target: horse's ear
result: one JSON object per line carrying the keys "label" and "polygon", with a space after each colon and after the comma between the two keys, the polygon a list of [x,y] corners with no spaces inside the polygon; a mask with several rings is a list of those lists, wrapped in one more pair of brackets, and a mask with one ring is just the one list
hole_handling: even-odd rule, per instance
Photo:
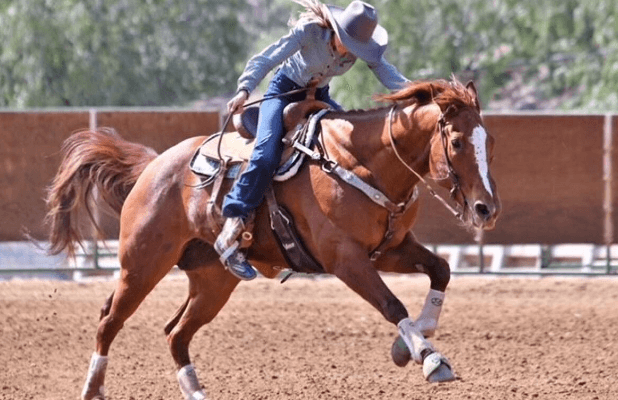
{"label": "horse's ear", "polygon": [[480,113],[481,110],[480,103],[478,95],[478,92],[475,85],[473,81],[469,81],[466,85],[466,88],[468,91],[472,96],[474,98],[474,102],[478,112]]}

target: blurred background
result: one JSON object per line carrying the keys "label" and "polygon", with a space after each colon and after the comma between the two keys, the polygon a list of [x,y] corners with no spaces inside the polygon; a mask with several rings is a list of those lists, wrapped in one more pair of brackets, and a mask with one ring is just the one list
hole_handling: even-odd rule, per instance
{"label": "blurred background", "polygon": [[[148,0],[137,2],[129,0],[3,0],[0,7],[0,106],[14,108],[85,106],[188,106],[199,100],[207,101],[218,96],[229,97],[236,89],[235,83],[249,57],[287,32],[287,23],[291,15],[297,17],[302,8],[290,0]],[[389,47],[385,57],[411,79],[420,79],[455,76],[477,81],[486,110],[554,109],[605,112],[618,107],[618,3],[608,0],[414,0],[373,0],[372,4],[379,10],[380,22],[389,32]],[[332,82],[334,95],[347,109],[372,105],[370,96],[383,89],[364,64],[359,62],[352,72]],[[333,4],[345,6],[350,2],[331,0]]]}
{"label": "blurred background", "polygon": [[[611,274],[616,260],[615,239],[618,164],[615,113],[618,101],[618,3],[610,0],[430,0],[368,0],[379,10],[380,22],[390,33],[386,58],[411,80],[449,78],[452,74],[463,81],[474,80],[479,90],[487,127],[497,139],[496,156],[492,169],[504,201],[504,213],[496,229],[479,242],[429,199],[417,229],[419,238],[458,265],[500,271],[507,265],[546,269],[562,250],[566,264]],[[287,32],[290,16],[297,17],[302,7],[290,0],[5,0],[0,3],[0,156],[0,247],[0,269],[47,267],[50,261],[23,241],[25,230],[44,242],[45,191],[58,167],[60,145],[73,131],[93,126],[112,126],[128,140],[138,141],[162,151],[187,137],[215,132],[221,127],[222,107],[236,90],[236,81],[250,57]],[[350,72],[331,81],[331,93],[347,109],[376,107],[371,95],[385,91],[364,63],[358,62]],[[350,1],[330,1],[345,8]],[[51,265],[67,266],[59,257]],[[264,91],[268,76],[255,95]]]}

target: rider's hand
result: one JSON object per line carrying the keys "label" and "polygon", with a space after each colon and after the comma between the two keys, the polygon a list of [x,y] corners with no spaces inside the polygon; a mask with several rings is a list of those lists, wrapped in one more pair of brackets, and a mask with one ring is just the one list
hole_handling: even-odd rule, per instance
{"label": "rider's hand", "polygon": [[242,107],[248,98],[248,92],[244,90],[240,90],[227,104],[227,109],[229,113],[233,113],[237,111],[240,107]]}

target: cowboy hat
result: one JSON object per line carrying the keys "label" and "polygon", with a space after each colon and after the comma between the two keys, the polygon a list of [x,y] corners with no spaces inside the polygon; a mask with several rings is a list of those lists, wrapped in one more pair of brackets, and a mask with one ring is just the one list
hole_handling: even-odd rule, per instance
{"label": "cowboy hat", "polygon": [[388,34],[386,30],[377,23],[378,19],[377,12],[373,6],[361,1],[355,0],[350,3],[345,9],[332,5],[327,5],[327,16],[330,21],[333,28],[341,42],[351,53],[367,62],[378,62],[381,58],[387,46],[388,38]]}

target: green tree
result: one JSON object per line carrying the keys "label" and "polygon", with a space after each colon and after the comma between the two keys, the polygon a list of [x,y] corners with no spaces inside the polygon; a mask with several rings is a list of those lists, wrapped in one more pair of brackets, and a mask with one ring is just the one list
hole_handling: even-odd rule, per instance
{"label": "green tree", "polygon": [[[551,0],[498,0],[490,2],[482,0],[374,0],[374,4],[379,11],[382,25],[388,30],[390,39],[386,57],[410,79],[448,78],[452,73],[462,80],[474,79],[481,92],[481,98],[489,108],[503,100],[515,107],[538,107],[548,103],[551,107],[597,111],[615,110],[618,103],[618,3],[606,0],[567,0],[559,2]],[[334,81],[332,86],[336,98],[349,107],[363,107],[371,105],[370,94],[384,90],[365,67],[357,66],[348,74]],[[517,91],[527,93],[533,105],[527,101],[517,102]]]}
{"label": "green tree", "polygon": [[247,57],[251,45],[241,19],[247,19],[251,9],[244,0],[183,0],[148,0],[144,1],[122,0],[12,0],[0,7],[0,86],[0,105],[9,107],[84,106],[114,105],[119,106],[178,105],[205,95],[211,96],[228,93],[239,73],[235,66]]}
{"label": "green tree", "polygon": [[[103,106],[183,105],[200,97],[227,96],[235,90],[237,80],[249,57],[287,32],[286,23],[291,14],[297,15],[302,8],[290,0],[88,0],[4,0],[0,8],[0,106],[16,107],[75,106]],[[379,10],[381,24],[389,31],[390,41],[385,57],[410,79],[448,78],[453,74],[462,80],[475,79],[485,108],[516,107],[553,107],[605,112],[618,108],[618,3],[607,0],[494,0],[369,0]],[[332,96],[347,108],[374,107],[371,95],[386,91],[363,62],[358,62],[350,72],[332,80]],[[329,0],[335,4],[346,7],[350,0]]]}

